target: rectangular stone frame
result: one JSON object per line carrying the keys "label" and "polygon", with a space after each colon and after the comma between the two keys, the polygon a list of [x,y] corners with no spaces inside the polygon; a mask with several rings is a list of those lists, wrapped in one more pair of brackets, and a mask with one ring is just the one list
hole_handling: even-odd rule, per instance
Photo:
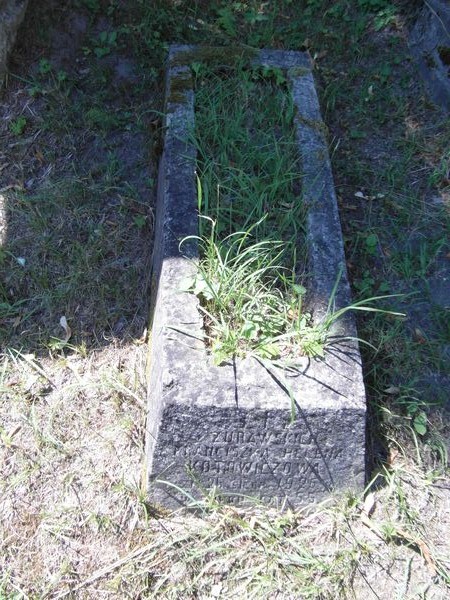
{"label": "rectangular stone frame", "polygon": [[[350,313],[333,329],[334,343],[327,348],[324,360],[303,358],[296,369],[285,371],[251,357],[218,367],[213,365],[204,342],[203,322],[196,296],[181,291],[183,280],[195,273],[197,254],[195,242],[178,246],[184,237],[199,234],[195,174],[196,152],[191,140],[194,127],[194,91],[190,64],[229,55],[227,49],[171,46],[167,63],[164,148],[159,170],[152,289],[153,306],[149,361],[146,467],[150,501],[174,508],[188,504],[213,488],[228,502],[241,503],[248,497],[295,507],[321,500],[335,490],[362,490],[365,477],[365,446],[366,402],[355,323]],[[351,298],[346,272],[343,242],[325,133],[308,55],[300,52],[262,50],[247,57],[253,64],[284,69],[290,83],[296,110],[295,125],[302,170],[302,198],[308,205],[307,232],[310,302],[316,320],[323,317],[340,272],[334,308],[349,306]]]}

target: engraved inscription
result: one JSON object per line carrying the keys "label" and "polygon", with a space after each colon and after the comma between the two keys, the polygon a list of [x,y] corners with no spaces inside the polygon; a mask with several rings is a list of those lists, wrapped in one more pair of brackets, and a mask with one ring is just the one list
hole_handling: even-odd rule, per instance
{"label": "engraved inscription", "polygon": [[280,411],[248,411],[209,407],[194,416],[191,410],[180,413],[171,408],[159,437],[165,450],[164,457],[155,469],[161,480],[173,482],[182,489],[192,490],[193,495],[215,486],[216,493],[229,501],[244,502],[246,497],[284,498],[295,503],[299,498],[303,502],[308,502],[325,496],[340,483],[350,457],[346,441],[348,424],[339,416],[331,418],[321,411],[309,413],[291,424],[287,413]]}
{"label": "engraved inscription", "polygon": [[308,430],[288,426],[284,429],[270,430],[270,424],[264,423],[267,429],[243,428],[232,428],[209,432],[201,443],[182,444],[172,447],[173,456],[176,461],[183,461],[188,471],[197,475],[205,482],[230,492],[240,492],[244,494],[257,494],[268,485],[281,489],[286,494],[297,493],[305,488],[309,490],[326,485],[324,481],[328,480],[327,465],[328,461],[338,461],[343,453],[342,447],[325,446]]}
{"label": "engraved inscription", "polygon": [[285,430],[275,431],[255,431],[243,429],[235,429],[233,430],[224,430],[211,433],[211,442],[215,444],[218,443],[244,443],[267,444],[277,444],[281,445],[292,444],[310,444],[319,441],[313,438],[312,434],[308,430],[300,431]]}

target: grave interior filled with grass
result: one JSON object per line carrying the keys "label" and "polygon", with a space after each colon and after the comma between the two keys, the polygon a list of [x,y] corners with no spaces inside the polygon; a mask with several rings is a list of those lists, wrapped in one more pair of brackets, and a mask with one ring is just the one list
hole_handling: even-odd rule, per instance
{"label": "grave interior filled with grass", "polygon": [[305,282],[305,208],[301,193],[301,176],[294,120],[295,109],[287,80],[281,69],[248,66],[241,60],[232,65],[212,68],[199,63],[193,64],[196,88],[196,111],[194,140],[197,150],[197,184],[200,258],[195,279],[189,282],[189,288],[199,297],[208,341],[215,361],[219,364],[230,357],[252,354],[271,359],[292,358],[301,354],[313,355],[323,353],[323,335],[317,328],[312,327],[310,314],[304,310]]}

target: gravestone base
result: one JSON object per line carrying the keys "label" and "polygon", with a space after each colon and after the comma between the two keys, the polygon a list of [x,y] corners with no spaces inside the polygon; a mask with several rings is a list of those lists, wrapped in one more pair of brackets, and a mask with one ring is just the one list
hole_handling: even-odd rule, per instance
{"label": "gravestone base", "polygon": [[[191,139],[195,118],[193,85],[190,63],[217,58],[225,62],[224,50],[177,46],[171,48],[167,67],[164,152],[160,163],[152,279],[152,314],[148,392],[147,441],[147,472],[150,501],[174,508],[190,504],[210,491],[234,504],[252,498],[275,504],[296,507],[318,501],[335,491],[351,490],[362,491],[365,477],[365,454],[366,400],[355,323],[350,313],[332,328],[330,343],[321,359],[298,358],[295,367],[281,368],[268,361],[255,358],[237,359],[221,366],[213,364],[206,345],[202,317],[196,296],[183,290],[183,282],[194,274],[198,255],[195,243],[179,244],[185,237],[198,235],[196,183],[196,151]],[[332,294],[336,310],[351,303],[339,217],[325,135],[308,55],[299,52],[263,50],[246,56],[248,63],[283,69],[290,86],[296,110],[294,121],[302,178],[301,201],[308,206],[307,227],[309,306],[317,323],[323,318]]]}
{"label": "gravestone base", "polygon": [[167,405],[162,414],[157,443],[154,448],[152,498],[163,505],[175,508],[189,503],[190,497],[201,497],[212,489],[219,498],[230,503],[242,503],[247,499],[258,499],[268,504],[285,505],[292,508],[319,501],[334,491],[342,489],[360,491],[364,485],[364,445],[365,411],[354,407],[347,408],[342,404],[333,408],[312,406],[299,410],[293,421],[289,402],[285,402],[284,408],[264,408],[235,406],[201,406],[197,404],[183,405],[174,398],[174,402]]}

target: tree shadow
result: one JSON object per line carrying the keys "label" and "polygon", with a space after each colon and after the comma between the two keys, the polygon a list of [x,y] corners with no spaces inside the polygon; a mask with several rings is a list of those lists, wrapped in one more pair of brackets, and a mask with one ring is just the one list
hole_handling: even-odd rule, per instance
{"label": "tree shadow", "polygon": [[[144,336],[148,323],[148,289],[152,246],[155,167],[153,146],[158,135],[154,113],[158,108],[158,89],[141,70],[136,55],[126,48],[119,48],[112,37],[99,37],[102,31],[115,32],[113,22],[105,17],[95,22],[84,8],[61,7],[55,2],[49,4],[43,14],[39,11],[40,27],[35,28],[37,7],[30,6],[18,37],[18,42],[11,60],[9,81],[1,101],[2,122],[0,133],[3,148],[1,173],[0,328],[1,347],[47,355],[49,350],[79,350],[83,352],[112,343],[120,344]],[[70,327],[70,338],[60,323],[63,316]]]}

